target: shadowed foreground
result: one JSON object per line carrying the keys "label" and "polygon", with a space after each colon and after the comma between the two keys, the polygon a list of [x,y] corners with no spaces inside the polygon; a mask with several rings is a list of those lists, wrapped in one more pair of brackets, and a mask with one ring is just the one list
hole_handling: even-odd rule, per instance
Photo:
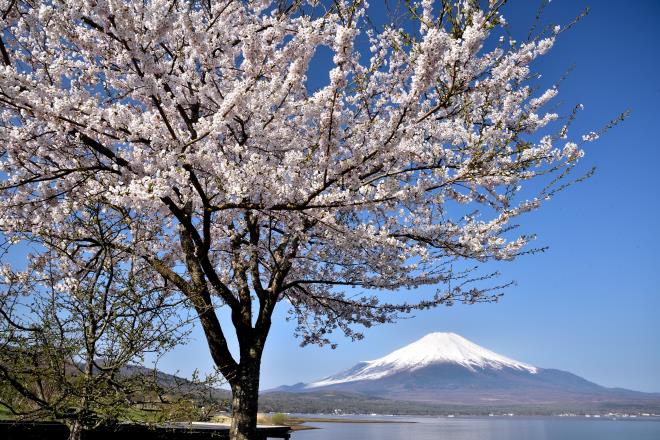
{"label": "shadowed foreground", "polygon": [[[195,423],[191,424],[177,423],[154,426],[131,424],[123,424],[107,427],[100,427],[82,434],[82,440],[115,440],[120,436],[122,440],[184,440],[229,439],[229,425],[205,423]],[[0,438],[7,440],[67,440],[69,433],[68,428],[63,424],[55,422],[24,422],[0,421]],[[291,429],[286,426],[258,426],[256,440],[263,440],[271,438],[289,439]]]}

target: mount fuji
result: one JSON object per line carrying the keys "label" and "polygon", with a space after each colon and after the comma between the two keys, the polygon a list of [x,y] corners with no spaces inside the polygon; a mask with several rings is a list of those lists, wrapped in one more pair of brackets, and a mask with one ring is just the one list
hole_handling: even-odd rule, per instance
{"label": "mount fuji", "polygon": [[601,386],[568,372],[554,369],[539,368],[501,355],[480,346],[454,333],[431,333],[412,343],[378,359],[360,362],[349,369],[313,382],[280,387],[272,391],[291,393],[355,393],[372,398],[440,404],[484,406],[528,405],[573,408],[585,405],[591,407],[623,404],[642,407],[648,404],[655,406],[660,404],[660,395]]}

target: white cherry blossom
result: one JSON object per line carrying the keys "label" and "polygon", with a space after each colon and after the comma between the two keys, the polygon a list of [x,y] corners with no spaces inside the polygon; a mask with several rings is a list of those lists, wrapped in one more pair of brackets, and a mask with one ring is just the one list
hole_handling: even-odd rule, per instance
{"label": "white cherry blossom", "polygon": [[[559,93],[557,88],[536,91],[530,62],[550,51],[558,32],[521,43],[502,41],[501,1],[482,11],[474,1],[414,3],[416,28],[369,27],[367,3],[356,1],[325,2],[124,0],[0,1],[1,50],[0,83],[0,170],[0,226],[5,237],[94,248],[92,222],[77,221],[90,203],[103,208],[104,220],[119,225],[112,244],[157,279],[165,279],[190,299],[205,332],[214,361],[233,387],[236,415],[232,438],[247,438],[253,427],[260,358],[276,304],[288,308],[303,343],[327,344],[333,330],[360,339],[359,328],[390,321],[411,310],[464,301],[468,303],[497,299],[500,290],[469,282],[481,277],[468,269],[474,261],[510,260],[527,251],[528,236],[514,234],[519,215],[539,207],[583,154],[575,142],[561,141],[547,127],[559,117],[544,107]],[[332,51],[332,65],[318,90],[309,85],[310,75],[318,73],[315,58],[322,49]],[[519,195],[527,181],[545,179],[551,185],[529,201]],[[231,356],[224,336],[234,327],[240,344],[240,356]],[[425,285],[439,286],[437,292],[426,297],[400,290]],[[219,322],[213,307],[230,307],[233,322]]]}

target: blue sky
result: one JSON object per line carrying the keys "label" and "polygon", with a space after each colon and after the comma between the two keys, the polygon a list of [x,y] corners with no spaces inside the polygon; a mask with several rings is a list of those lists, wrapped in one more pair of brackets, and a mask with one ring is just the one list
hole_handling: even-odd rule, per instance
{"label": "blue sky", "polygon": [[[292,335],[293,325],[284,321],[284,308],[277,311],[263,360],[262,388],[316,379],[353,365],[356,361],[376,358],[434,331],[454,331],[492,350],[538,366],[565,369],[603,385],[660,392],[660,141],[657,131],[660,125],[660,1],[555,0],[545,9],[544,22],[565,24],[591,4],[590,14],[573,29],[562,35],[552,52],[535,66],[550,85],[574,64],[576,68],[561,87],[557,100],[564,102],[567,109],[580,102],[585,106],[573,131],[580,134],[597,128],[627,109],[632,111],[630,118],[589,146],[581,166],[583,172],[596,165],[598,171],[591,179],[564,192],[541,209],[523,219],[524,231],[538,233],[537,245],[551,246],[548,252],[501,265],[504,280],[515,279],[518,285],[509,289],[500,303],[435,309],[394,324],[368,329],[365,340],[355,343],[339,338],[338,349],[302,347]],[[211,360],[200,332],[195,330],[192,341],[167,357],[161,365],[165,370],[188,374],[195,368],[210,370]],[[514,34],[525,35],[533,20],[538,1],[511,1],[505,13]]]}

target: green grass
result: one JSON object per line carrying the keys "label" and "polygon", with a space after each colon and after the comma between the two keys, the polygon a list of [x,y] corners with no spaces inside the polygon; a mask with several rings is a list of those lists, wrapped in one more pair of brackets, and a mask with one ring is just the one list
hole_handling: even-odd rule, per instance
{"label": "green grass", "polygon": [[0,406],[0,420],[7,420],[12,419],[14,418],[10,411],[6,408],[2,406]]}
{"label": "green grass", "polygon": [[284,426],[288,424],[289,423],[289,419],[287,414],[281,413],[276,413],[271,416],[271,423],[274,425],[279,425]]}

